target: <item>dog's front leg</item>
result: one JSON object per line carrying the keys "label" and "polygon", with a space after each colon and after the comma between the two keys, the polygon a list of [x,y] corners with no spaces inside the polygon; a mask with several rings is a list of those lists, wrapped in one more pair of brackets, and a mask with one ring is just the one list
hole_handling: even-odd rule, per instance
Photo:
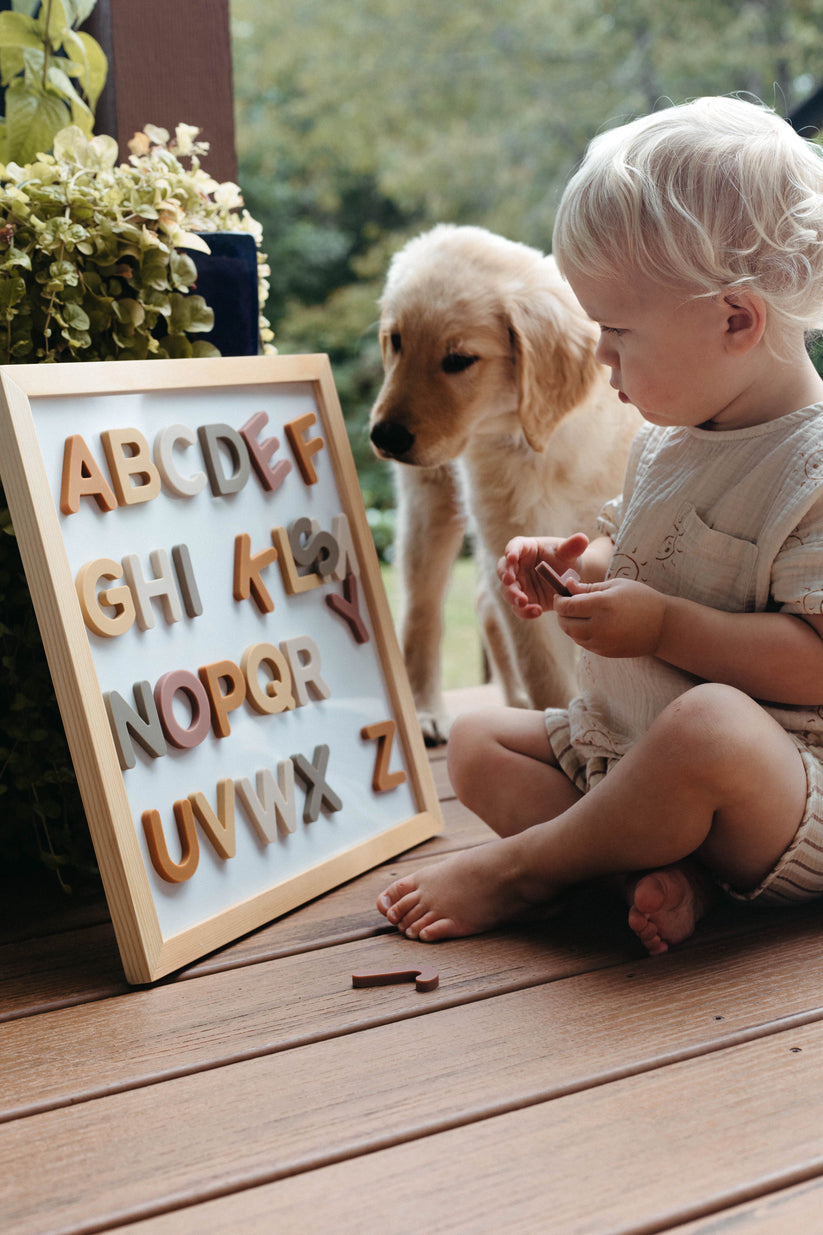
{"label": "dog's front leg", "polygon": [[451,568],[460,550],[465,532],[465,518],[456,468],[452,464],[430,469],[397,464],[398,524],[396,562],[400,583],[399,632],[402,652],[426,745],[439,745],[447,740],[449,724],[442,697],[441,682],[441,653],[444,600]]}

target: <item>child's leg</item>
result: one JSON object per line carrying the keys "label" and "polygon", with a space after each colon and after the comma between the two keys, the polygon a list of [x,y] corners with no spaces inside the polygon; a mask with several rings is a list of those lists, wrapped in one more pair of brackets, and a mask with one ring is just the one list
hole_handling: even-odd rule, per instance
{"label": "child's leg", "polygon": [[[783,729],[748,696],[728,686],[704,684],[689,691],[664,710],[647,732],[594,790],[550,820],[447,860],[390,886],[377,903],[382,913],[408,935],[428,941],[480,932],[550,897],[567,886],[599,876],[666,868],[694,854],[710,872],[742,890],[756,886],[787,848],[803,816],[806,797],[805,771],[799,752]],[[513,800],[520,795],[518,785],[508,785]],[[488,788],[499,771],[485,777]]]}
{"label": "child's leg", "polygon": [[452,727],[447,751],[450,778],[458,798],[500,836],[511,836],[562,813],[582,796],[555,763],[548,737],[543,712],[498,707],[481,710],[458,717]]}

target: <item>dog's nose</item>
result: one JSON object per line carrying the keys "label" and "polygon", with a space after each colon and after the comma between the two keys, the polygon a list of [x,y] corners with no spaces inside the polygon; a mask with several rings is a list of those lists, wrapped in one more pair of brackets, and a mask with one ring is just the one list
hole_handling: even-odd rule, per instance
{"label": "dog's nose", "polygon": [[415,439],[414,434],[401,424],[389,421],[376,422],[371,431],[371,441],[379,451],[394,458],[400,459],[412,449]]}

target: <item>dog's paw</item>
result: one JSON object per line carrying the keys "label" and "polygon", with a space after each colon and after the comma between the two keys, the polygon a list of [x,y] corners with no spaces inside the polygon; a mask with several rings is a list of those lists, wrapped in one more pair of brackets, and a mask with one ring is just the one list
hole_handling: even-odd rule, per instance
{"label": "dog's paw", "polygon": [[418,712],[418,718],[426,747],[436,747],[447,743],[449,731],[451,726],[451,718],[442,713],[422,712]]}

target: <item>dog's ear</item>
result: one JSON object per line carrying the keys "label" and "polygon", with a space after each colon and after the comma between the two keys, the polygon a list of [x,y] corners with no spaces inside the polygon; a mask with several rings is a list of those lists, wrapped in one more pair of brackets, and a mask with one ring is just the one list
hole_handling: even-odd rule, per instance
{"label": "dog's ear", "polygon": [[599,367],[594,355],[596,346],[593,328],[579,308],[568,303],[553,291],[541,291],[526,298],[517,298],[508,305],[509,328],[517,374],[520,422],[528,444],[537,452],[542,452],[559,419],[582,401],[596,377]]}

